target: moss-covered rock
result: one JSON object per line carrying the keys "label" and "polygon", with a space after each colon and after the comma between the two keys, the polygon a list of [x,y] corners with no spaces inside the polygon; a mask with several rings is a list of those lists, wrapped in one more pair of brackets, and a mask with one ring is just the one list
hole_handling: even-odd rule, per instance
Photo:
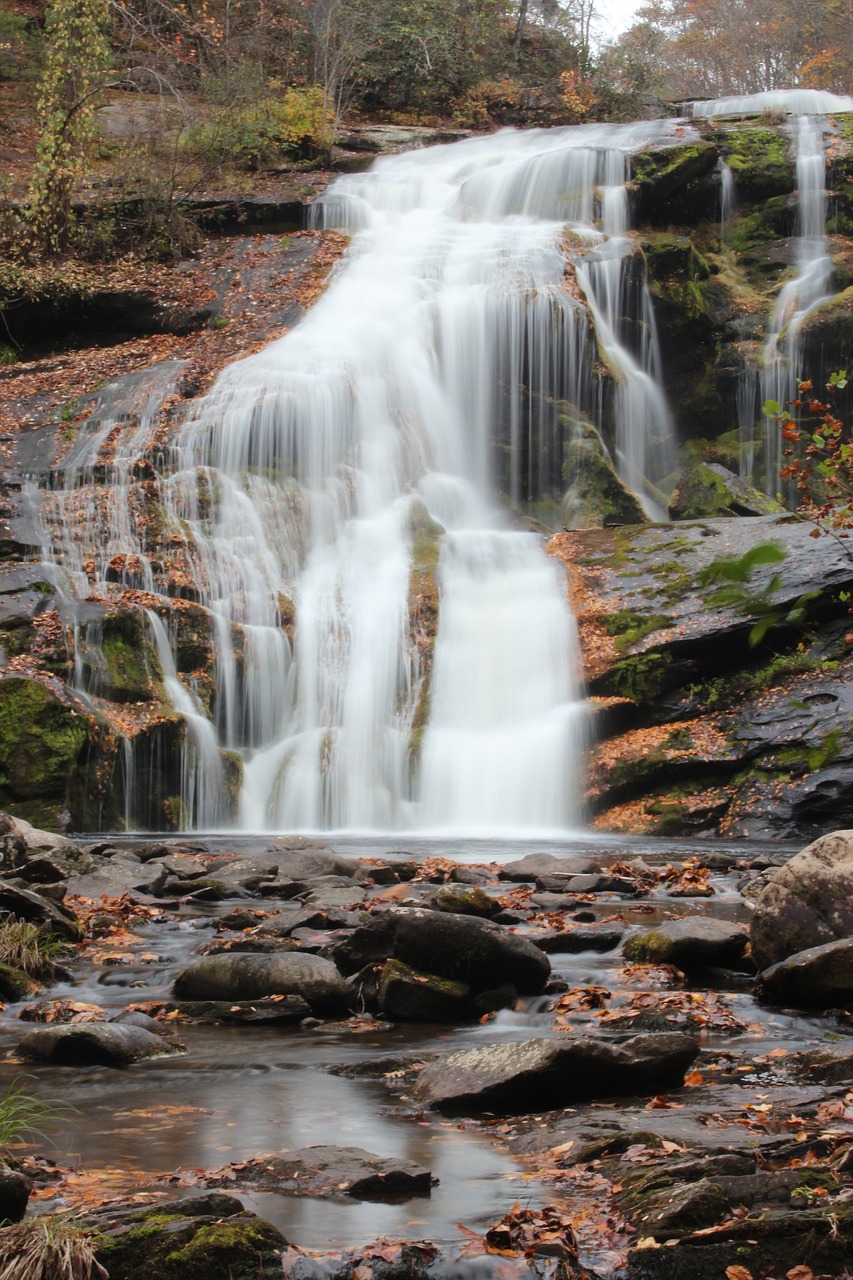
{"label": "moss-covered rock", "polygon": [[732,172],[738,201],[745,203],[762,203],[776,196],[789,196],[796,186],[796,171],[789,140],[781,130],[747,126],[724,129],[716,136],[717,144]]}
{"label": "moss-covered rock", "polygon": [[470,987],[466,983],[419,971],[395,959],[389,959],[382,968],[378,983],[379,1008],[389,1017],[409,1021],[432,1022],[450,1022],[464,1019],[469,1012]]}
{"label": "moss-covered rock", "polygon": [[8,676],[0,679],[0,803],[17,813],[16,803],[24,801],[52,802],[64,808],[74,773],[80,768],[89,730],[88,719],[84,713],[62,701],[44,684],[26,677]]}
{"label": "moss-covered rock", "polygon": [[568,436],[563,467],[563,480],[568,486],[562,502],[563,523],[567,529],[591,529],[620,524],[643,524],[647,519],[639,501],[618,476],[600,436],[589,422],[562,418],[561,422]]}
{"label": "moss-covered rock", "polygon": [[248,1212],[233,1214],[218,1220],[206,1216],[188,1217],[181,1214],[180,1203],[165,1209],[161,1205],[130,1225],[114,1230],[104,1229],[95,1239],[97,1260],[108,1270],[111,1280],[270,1280],[281,1275],[281,1251],[287,1247],[287,1241],[275,1227]]}
{"label": "moss-covered rock", "polygon": [[785,508],[774,499],[762,493],[720,465],[700,463],[683,471],[668,505],[668,513],[673,520],[689,520],[728,516],[751,516],[784,514]]}
{"label": "moss-covered rock", "polygon": [[719,158],[719,150],[715,143],[705,140],[698,140],[676,146],[642,151],[632,156],[632,180],[630,185],[635,224],[665,225],[703,220],[717,203],[714,172]]}

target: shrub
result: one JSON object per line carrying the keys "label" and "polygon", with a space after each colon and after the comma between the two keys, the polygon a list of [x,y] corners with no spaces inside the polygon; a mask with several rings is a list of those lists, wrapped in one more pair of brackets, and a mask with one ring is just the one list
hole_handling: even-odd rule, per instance
{"label": "shrub", "polygon": [[249,105],[220,110],[207,122],[189,129],[184,145],[213,163],[234,165],[239,168],[256,169],[285,160],[312,159],[328,149],[331,133],[331,115],[324,115],[323,91],[315,86],[305,89],[288,89],[281,98],[265,97]]}

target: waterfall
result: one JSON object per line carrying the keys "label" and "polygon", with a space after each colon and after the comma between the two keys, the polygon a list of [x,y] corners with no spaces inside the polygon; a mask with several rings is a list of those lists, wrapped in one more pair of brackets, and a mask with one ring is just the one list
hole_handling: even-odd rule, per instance
{"label": "waterfall", "polygon": [[[825,143],[828,113],[853,111],[853,98],[815,90],[777,90],[741,97],[693,103],[693,116],[718,117],[753,114],[763,111],[783,111],[796,116],[793,131],[796,155],[797,212],[794,249],[794,277],[783,284],[776,298],[765,337],[758,379],[751,370],[746,370],[738,394],[738,416],[741,428],[741,472],[748,480],[754,479],[755,455],[754,421],[761,404],[769,400],[785,406],[794,398],[802,375],[801,327],[810,311],[829,296],[832,266],[825,229],[827,205]],[[781,444],[777,422],[765,419],[763,427],[763,474],[765,491],[774,496],[780,488]],[[754,387],[759,389],[759,406],[755,404]]]}
{"label": "waterfall", "polygon": [[[660,514],[676,456],[670,416],[658,384],[658,352],[650,300],[628,224],[629,157],[641,146],[684,141],[683,121],[515,131],[379,160],[369,173],[338,178],[317,206],[318,222],[350,232],[352,244],[325,292],[293,332],[224,370],[209,393],[191,404],[168,446],[159,445],[152,485],[161,526],[173,532],[190,598],[209,621],[215,661],[215,695],[208,708],[175,666],[175,638],[146,594],[145,622],[158,656],[165,695],[186,726],[179,796],[186,823],[206,828],[228,823],[223,752],[243,761],[237,823],[247,829],[438,829],[524,831],[564,828],[577,822],[583,713],[575,635],[563,574],[508,511],[561,500],[563,454],[578,415],[604,424],[595,344],[614,381],[615,465],[650,513]],[[112,466],[115,493],[105,509],[88,498],[96,438],[113,430],[105,410],[64,469],[42,515],[52,556],[73,570],[80,594],[110,580],[164,595],[163,570],[149,555],[144,522],[131,518],[137,461],[155,452],[154,429],[146,417],[121,441]],[[58,527],[76,518],[84,537],[63,536]]]}
{"label": "waterfall", "polygon": [[723,156],[719,158],[718,165],[718,171],[720,182],[720,241],[725,244],[736,202],[736,190],[733,173]]}

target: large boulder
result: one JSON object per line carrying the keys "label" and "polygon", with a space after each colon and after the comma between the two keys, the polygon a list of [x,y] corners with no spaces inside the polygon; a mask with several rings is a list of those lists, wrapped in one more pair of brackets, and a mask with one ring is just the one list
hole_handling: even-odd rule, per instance
{"label": "large boulder", "polygon": [[675,1033],[636,1036],[622,1043],[592,1038],[577,1040],[565,1038],[541,1039],[488,1045],[443,1056],[423,1069],[414,1088],[414,1098],[426,1106],[469,1115],[488,1110],[519,1114],[570,1105],[590,1098],[654,1093],[679,1085],[700,1048],[695,1038]]}
{"label": "large boulder", "polygon": [[736,964],[743,958],[748,940],[745,927],[731,922],[694,916],[660,924],[651,930],[633,935],[623,945],[623,953],[629,961],[643,963],[672,964],[685,971],[708,967],[729,967]]}
{"label": "large boulder", "polygon": [[331,961],[315,955],[289,951],[270,954],[232,953],[205,956],[192,964],[177,977],[174,986],[175,995],[181,999],[249,1001],[275,995],[295,995],[303,998],[314,1012],[320,1013],[341,1008],[347,1002],[348,988],[338,969]]}
{"label": "large boulder", "polygon": [[751,948],[757,968],[763,970],[794,954],[853,935],[853,830],[842,830],[823,836],[797,854],[775,873],[756,899],[751,928]]}
{"label": "large boulder", "polygon": [[534,944],[498,924],[472,916],[462,916],[419,908],[397,908],[377,915],[369,926],[357,929],[333,950],[336,965],[347,975],[357,973],[367,965],[383,962],[392,957],[421,972],[467,984],[474,993],[490,990],[508,983],[524,994],[539,994],[550,976],[550,962]]}
{"label": "large boulder", "polygon": [[68,1066],[88,1066],[92,1065],[122,1067],[143,1059],[175,1052],[175,1047],[162,1038],[136,1026],[93,1022],[89,1023],[40,1027],[28,1032],[19,1043],[16,1051],[22,1058],[32,1061]]}
{"label": "large boulder", "polygon": [[550,962],[533,943],[492,922],[469,916],[460,916],[413,908],[392,910],[388,914],[392,938],[392,956],[416,969],[468,984],[474,992],[492,989],[510,982],[522,994],[538,994],[547,983],[551,970]]}
{"label": "large boulder", "polygon": [[790,956],[767,969],[760,976],[760,990],[763,997],[773,1003],[784,1003],[799,1007],[825,1009],[853,1007],[853,936],[807,949]]}

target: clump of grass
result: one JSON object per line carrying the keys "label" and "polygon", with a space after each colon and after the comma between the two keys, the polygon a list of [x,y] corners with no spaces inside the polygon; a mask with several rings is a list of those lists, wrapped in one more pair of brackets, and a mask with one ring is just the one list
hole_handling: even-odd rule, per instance
{"label": "clump of grass", "polygon": [[91,1238],[80,1226],[62,1217],[46,1217],[20,1223],[0,1231],[0,1280],[108,1280],[108,1272],[97,1262]]}
{"label": "clump of grass", "polygon": [[63,942],[36,924],[11,917],[0,924],[0,963],[19,969],[34,979],[51,978],[55,972],[55,958],[63,949]]}
{"label": "clump of grass", "polygon": [[25,1088],[27,1077],[15,1077],[0,1098],[0,1152],[27,1136],[44,1137],[46,1129],[58,1111],[55,1107],[26,1092]]}
{"label": "clump of grass", "polygon": [[4,366],[8,366],[16,363],[18,359],[18,352],[13,346],[4,343],[0,343],[0,367]]}

